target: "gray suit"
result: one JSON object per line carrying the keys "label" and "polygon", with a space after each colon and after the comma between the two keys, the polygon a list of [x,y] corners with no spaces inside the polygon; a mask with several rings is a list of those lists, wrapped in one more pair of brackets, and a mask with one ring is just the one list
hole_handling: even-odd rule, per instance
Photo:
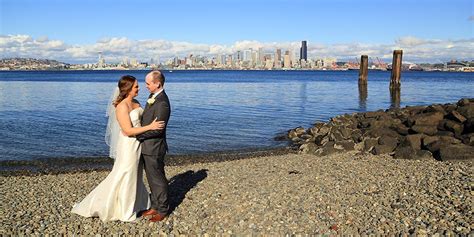
{"label": "gray suit", "polygon": [[161,214],[168,214],[169,209],[168,196],[168,181],[165,174],[164,165],[164,159],[165,155],[168,150],[168,146],[166,140],[166,128],[171,113],[169,100],[164,90],[155,97],[155,102],[151,105],[147,104],[144,110],[141,121],[142,126],[148,125],[156,118],[160,121],[165,121],[166,124],[164,130],[152,130],[136,136],[137,139],[142,142],[141,152],[149,185],[151,190],[151,208],[156,210]]}

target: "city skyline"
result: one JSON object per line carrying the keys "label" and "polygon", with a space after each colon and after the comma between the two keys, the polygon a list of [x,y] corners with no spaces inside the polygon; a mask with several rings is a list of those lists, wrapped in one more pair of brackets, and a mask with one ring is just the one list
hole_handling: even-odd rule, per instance
{"label": "city skyline", "polygon": [[322,58],[329,57],[346,60],[365,54],[385,60],[390,60],[393,49],[404,49],[404,60],[415,62],[435,62],[451,60],[471,60],[474,49],[472,2],[463,0],[447,1],[419,1],[395,0],[380,2],[372,0],[354,2],[346,0],[326,1],[226,1],[184,1],[179,4],[143,0],[131,2],[127,1],[64,1],[1,0],[1,20],[0,51],[3,57],[26,57],[54,59],[70,63],[81,63],[96,62],[100,50],[107,62],[119,62],[124,57],[132,57],[144,61],[158,56],[163,59],[192,54],[207,56],[232,53],[240,50],[264,48],[267,52],[273,52],[277,49],[299,51],[301,41],[308,41],[307,58]]}

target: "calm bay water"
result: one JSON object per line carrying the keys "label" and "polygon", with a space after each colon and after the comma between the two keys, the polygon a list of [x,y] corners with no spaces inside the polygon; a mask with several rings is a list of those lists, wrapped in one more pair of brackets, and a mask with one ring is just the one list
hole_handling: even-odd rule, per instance
{"label": "calm bay water", "polygon": [[[316,121],[325,121],[338,114],[386,109],[393,105],[388,88],[390,72],[369,71],[368,94],[358,91],[358,71],[177,71],[165,72],[167,81],[165,87],[171,102],[172,112],[168,130],[168,138],[171,154],[183,154],[218,151],[275,147],[286,144],[272,140],[275,135],[297,126],[309,126]],[[139,79],[141,89],[138,100],[144,104],[148,93],[144,84],[145,71],[37,71],[33,72],[0,72],[0,160],[25,160],[41,158],[105,156],[109,153],[103,138],[106,122],[105,111],[109,98],[120,76],[130,74]],[[462,97],[474,97],[474,73],[419,72],[403,72],[400,106],[455,102]]]}

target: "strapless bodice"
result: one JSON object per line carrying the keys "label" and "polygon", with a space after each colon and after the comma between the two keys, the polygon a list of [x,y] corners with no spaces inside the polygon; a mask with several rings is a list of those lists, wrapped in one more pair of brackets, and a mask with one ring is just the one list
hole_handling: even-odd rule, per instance
{"label": "strapless bodice", "polygon": [[139,107],[135,109],[134,109],[129,113],[130,117],[133,127],[137,127],[141,126],[141,117],[143,113],[143,108]]}

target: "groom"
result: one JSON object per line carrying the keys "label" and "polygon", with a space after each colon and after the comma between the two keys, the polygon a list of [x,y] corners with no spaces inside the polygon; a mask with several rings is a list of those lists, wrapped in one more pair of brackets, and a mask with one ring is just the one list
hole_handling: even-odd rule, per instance
{"label": "groom", "polygon": [[148,73],[145,79],[147,89],[151,92],[143,113],[141,121],[142,126],[150,124],[154,120],[165,121],[165,128],[162,130],[152,130],[135,136],[142,144],[141,151],[147,177],[151,191],[151,208],[141,214],[143,216],[152,216],[150,222],[155,222],[163,220],[167,215],[169,210],[168,195],[168,181],[165,175],[164,164],[164,159],[165,155],[168,150],[168,146],[166,140],[166,129],[171,112],[169,100],[164,90],[165,76],[159,71],[153,71]]}

